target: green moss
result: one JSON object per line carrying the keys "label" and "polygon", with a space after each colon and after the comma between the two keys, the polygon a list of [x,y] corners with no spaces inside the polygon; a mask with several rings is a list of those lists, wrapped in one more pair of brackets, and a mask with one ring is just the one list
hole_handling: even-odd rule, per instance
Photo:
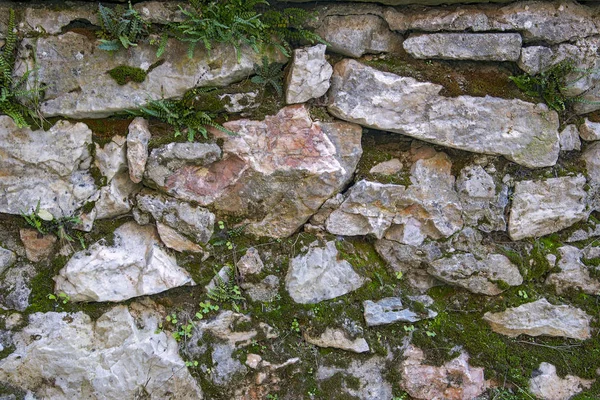
{"label": "green moss", "polygon": [[120,85],[124,85],[130,82],[135,82],[140,83],[144,81],[147,76],[147,72],[140,68],[123,65],[111,69],[107,73]]}

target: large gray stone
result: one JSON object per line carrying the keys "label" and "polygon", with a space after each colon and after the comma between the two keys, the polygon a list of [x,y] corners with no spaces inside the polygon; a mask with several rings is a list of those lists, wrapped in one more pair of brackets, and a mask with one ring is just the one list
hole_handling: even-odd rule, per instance
{"label": "large gray stone", "polygon": [[325,247],[316,247],[316,241],[306,254],[298,256],[292,259],[285,279],[285,286],[292,299],[297,303],[312,304],[344,295],[361,287],[365,280],[353,270],[352,265],[347,261],[338,259],[338,253],[334,241],[326,242]]}
{"label": "large gray stone", "polygon": [[117,302],[140,296],[154,294],[179,286],[195,284],[190,275],[176,264],[176,259],[160,247],[155,228],[151,226],[140,226],[133,222],[129,222],[114,230],[114,245],[108,246],[102,241],[95,243],[87,249],[76,253],[59,272],[55,279],[55,293],[66,293],[72,301],[106,301]]}
{"label": "large gray stone", "polygon": [[566,305],[552,305],[545,298],[513,308],[509,308],[502,312],[494,313],[488,312],[484,314],[483,319],[490,324],[492,331],[511,337],[515,337],[521,334],[532,336],[541,336],[539,335],[562,337],[584,340],[591,338],[590,322],[592,318],[581,309]]}
{"label": "large gray stone", "polygon": [[[238,134],[234,136],[215,130],[213,136],[223,140],[223,157],[217,162],[218,152],[208,152],[215,156],[199,161],[192,152],[166,157],[167,153],[172,154],[176,147],[170,147],[168,152],[162,148],[153,150],[147,165],[146,177],[150,184],[175,197],[214,208],[224,213],[247,218],[246,232],[261,236],[286,237],[292,234],[306,222],[326,200],[343,189],[350,180],[362,153],[360,142],[362,130],[359,126],[342,122],[325,123],[313,122],[306,107],[302,105],[287,106],[273,116],[267,116],[264,121],[236,120],[223,125]],[[210,149],[217,145],[198,145],[204,149]]]}
{"label": "large gray stone", "polygon": [[47,210],[56,218],[73,215],[76,210],[85,204],[88,199],[96,193],[96,187],[88,169],[91,161],[88,147],[92,142],[92,132],[84,123],[73,124],[66,121],[59,121],[47,131],[26,128],[18,129],[9,116],[0,116],[0,172],[0,212],[14,214],[33,212],[39,200],[41,209]]}
{"label": "large gray stone", "polygon": [[329,347],[336,348],[357,353],[361,353],[368,352],[370,349],[368,344],[364,338],[357,338],[353,340],[349,338],[345,331],[340,329],[333,329],[328,327],[319,337],[313,337],[307,334],[304,335],[305,340],[309,343],[319,347]]}
{"label": "large gray stone", "polygon": [[202,207],[195,206],[187,202],[183,201],[148,190],[145,190],[136,196],[138,210],[143,213],[148,213],[158,222],[168,226],[174,229],[180,233],[191,238],[198,243],[207,243],[210,239],[213,233],[215,218],[214,214]]}
{"label": "large gray stone", "polygon": [[[41,109],[45,116],[61,115],[72,118],[102,118],[114,113],[137,108],[155,99],[180,97],[188,90],[198,86],[225,86],[248,77],[253,71],[254,63],[260,63],[261,55],[246,47],[241,49],[239,57],[230,45],[216,45],[209,52],[198,45],[192,58],[187,57],[188,44],[172,39],[168,41],[168,49],[162,57],[163,62],[157,65],[156,47],[142,43],[125,51],[111,52],[98,50],[99,41],[74,32],[68,32],[62,35],[34,38],[23,42],[20,54],[26,61],[17,73],[22,73],[36,61],[38,81],[47,85]],[[142,83],[131,82],[120,86],[106,72],[121,65],[131,66],[148,71],[146,79]]]}
{"label": "large gray stone", "polygon": [[481,61],[517,61],[520,55],[521,47],[521,35],[512,33],[433,33],[412,35],[403,42],[403,47],[409,54],[418,59],[472,60]]}
{"label": "large gray stone", "polygon": [[17,260],[16,255],[13,251],[0,247],[0,274],[1,274],[9,267],[13,265],[16,261]]}
{"label": "large gray stone", "polygon": [[321,44],[311,47],[294,50],[293,60],[286,79],[286,104],[303,103],[313,98],[318,98],[324,95],[330,87],[329,81],[333,71],[332,67],[325,58],[326,45]]}
{"label": "large gray stone", "polygon": [[518,240],[528,237],[536,237],[560,231],[587,217],[586,206],[586,192],[584,188],[586,181],[585,176],[580,175],[573,177],[552,178],[542,181],[522,181],[516,183],[510,212],[508,232],[512,240]]}
{"label": "large gray stone", "polygon": [[572,375],[568,375],[563,378],[558,376],[554,365],[543,361],[538,368],[533,372],[532,377],[529,382],[529,391],[538,398],[544,400],[562,400],[569,399],[585,389],[590,388],[594,381],[580,378]]}
{"label": "large gray stone", "polygon": [[579,133],[582,139],[586,141],[595,141],[600,140],[600,123],[589,121],[586,117],[583,124],[579,126]]}
{"label": "large gray stone", "polygon": [[418,160],[413,166],[411,176],[412,185],[407,187],[393,184],[384,184],[362,180],[351,187],[344,201],[339,208],[330,214],[326,223],[326,228],[330,233],[349,236],[373,234],[379,239],[385,238],[407,244],[420,245],[427,236],[436,239],[450,236],[462,227],[461,205],[454,188],[454,178],[451,172],[451,162],[444,153],[438,153],[431,158]]}
{"label": "large gray stone", "polygon": [[148,144],[151,137],[151,133],[148,126],[148,121],[140,117],[136,117],[131,123],[128,128],[127,143],[127,161],[129,169],[129,174],[130,178],[133,182],[138,183],[142,180],[148,156]]}
{"label": "large gray stone", "polygon": [[155,310],[153,305],[143,306],[135,303],[129,306],[116,306],[94,321],[82,311],[74,314],[52,312],[30,314],[28,326],[13,336],[16,351],[0,361],[0,380],[22,389],[32,391],[37,398],[68,400],[79,398],[114,400],[139,398],[158,399],[203,399],[201,389],[190,374],[178,353],[178,344],[169,333],[157,329],[163,315]]}
{"label": "large gray stone", "polygon": [[367,326],[376,326],[389,324],[397,322],[415,322],[429,318],[434,318],[437,316],[437,312],[427,309],[426,314],[420,314],[404,306],[400,298],[394,297],[388,297],[375,302],[370,300],[363,301],[364,315]]}
{"label": "large gray stone", "polygon": [[31,281],[36,274],[35,268],[31,264],[17,263],[11,267],[5,272],[0,281],[0,308],[24,312],[29,305],[29,297],[32,291],[31,285]]}
{"label": "large gray stone", "polygon": [[485,259],[479,260],[475,258],[472,254],[457,254],[450,257],[437,260],[431,263],[427,270],[432,275],[444,282],[462,287],[474,293],[490,295],[497,295],[507,289],[498,284],[503,281],[504,285],[517,286],[523,282],[523,279],[519,272],[518,267],[511,263],[507,257],[499,254],[489,254]]}
{"label": "large gray stone", "polygon": [[590,183],[595,186],[600,185],[600,142],[596,142],[586,147],[586,148],[582,155],[582,158],[585,162]]}
{"label": "large gray stone", "polygon": [[468,151],[504,156],[510,160],[531,168],[550,166],[556,163],[559,151],[558,115],[543,104],[534,104],[515,99],[511,100],[489,97],[474,97],[470,96],[444,97],[439,94],[443,86],[376,70],[353,60],[347,59],[335,64],[330,93],[330,103],[328,110],[336,117],[368,127],[402,134],[433,143]]}
{"label": "large gray stone", "polygon": [[573,246],[564,246],[559,248],[560,258],[557,265],[561,272],[551,273],[546,280],[546,284],[554,285],[557,293],[562,294],[568,289],[579,289],[586,293],[593,295],[600,293],[600,281],[591,277],[590,272],[598,269],[586,266],[581,260],[584,253],[579,249]]}

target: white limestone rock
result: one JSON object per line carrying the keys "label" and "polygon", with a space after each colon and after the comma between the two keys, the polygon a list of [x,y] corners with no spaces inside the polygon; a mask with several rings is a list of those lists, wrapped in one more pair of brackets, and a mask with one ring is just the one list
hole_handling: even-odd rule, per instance
{"label": "white limestone rock", "polygon": [[581,142],[578,130],[575,124],[570,124],[565,127],[559,134],[560,142],[560,147],[561,151],[566,151],[581,150]]}
{"label": "white limestone rock", "polygon": [[438,313],[427,308],[426,313],[418,313],[403,305],[402,300],[397,297],[388,297],[377,301],[367,300],[363,302],[364,314],[365,321],[368,327],[374,326],[385,325],[397,322],[416,322],[425,319],[435,318]]}
{"label": "white limestone rock", "polygon": [[305,333],[304,336],[305,340],[309,343],[319,347],[326,347],[336,348],[357,353],[362,353],[369,352],[370,349],[368,344],[364,338],[357,338],[353,340],[349,338],[345,331],[340,329],[333,329],[328,327],[319,337],[313,337]]}
{"label": "white limestone rock", "polygon": [[561,271],[550,274],[546,280],[546,284],[554,285],[557,293],[561,294],[570,288],[581,290],[587,294],[596,295],[600,292],[600,281],[591,277],[590,272],[596,268],[586,266],[581,259],[584,255],[583,251],[573,246],[563,246],[558,249],[560,256],[557,266]]}
{"label": "white limestone rock", "polygon": [[586,141],[595,141],[600,140],[600,123],[596,122],[589,121],[586,117],[583,124],[579,126],[579,133],[582,139]]}
{"label": "white limestone rock", "polygon": [[285,286],[291,297],[295,302],[305,304],[312,304],[344,295],[361,287],[365,280],[353,270],[352,266],[348,261],[337,259],[338,252],[334,241],[329,241],[322,247],[317,247],[315,241],[306,254],[298,256],[292,259],[285,280]]}
{"label": "white limestone rock", "polygon": [[132,221],[121,226],[114,231],[114,245],[108,246],[102,241],[95,243],[87,249],[76,253],[59,272],[55,279],[55,293],[63,292],[69,296],[71,301],[104,301],[117,302],[140,296],[154,294],[176,287],[195,284],[190,275],[184,270],[177,266],[175,258],[162,249],[154,227],[148,226],[140,226]]}
{"label": "white limestone rock", "polygon": [[529,382],[529,391],[538,398],[544,400],[566,400],[571,398],[578,393],[586,389],[590,388],[594,381],[580,378],[572,375],[568,375],[562,378],[557,375],[555,366],[546,362],[542,362],[537,370],[533,371],[532,376]]}
{"label": "white limestone rock", "polygon": [[556,163],[559,151],[558,118],[556,112],[548,110],[547,105],[528,103],[517,99],[509,100],[491,97],[476,97],[468,96],[446,97],[439,95],[442,87],[436,84],[418,81],[412,78],[379,71],[353,60],[346,59],[335,65],[329,94],[330,102],[328,109],[331,114],[339,118],[371,128],[398,133],[436,144],[479,153],[502,155],[510,160],[530,168],[551,166]]}
{"label": "white limestone rock", "polygon": [[140,117],[136,117],[131,123],[128,128],[127,143],[127,162],[129,169],[129,175],[131,180],[136,183],[140,183],[143,177],[148,156],[148,144],[151,137],[151,133],[148,126],[148,121]]}
{"label": "white limestone rock", "polygon": [[586,206],[586,192],[583,188],[587,181],[581,174],[573,177],[552,178],[541,181],[522,181],[516,183],[510,212],[508,232],[512,240],[518,240],[528,237],[538,237],[562,230],[587,217]]}
{"label": "white limestone rock", "polygon": [[326,45],[319,44],[315,46],[294,50],[293,60],[286,79],[286,91],[285,96],[287,104],[303,103],[311,99],[321,97],[326,93],[330,86],[330,79],[333,69],[325,58]]}

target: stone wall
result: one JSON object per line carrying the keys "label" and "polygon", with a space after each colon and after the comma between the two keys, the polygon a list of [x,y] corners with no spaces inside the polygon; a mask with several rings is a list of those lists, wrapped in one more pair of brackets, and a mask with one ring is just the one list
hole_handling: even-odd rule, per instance
{"label": "stone wall", "polygon": [[[316,14],[307,27],[320,35],[327,44],[297,43],[289,59],[275,49],[234,51],[231,45],[198,46],[189,58],[187,45],[171,37],[161,58],[156,57],[158,31],[183,17],[179,2],[136,2],[133,7],[153,24],[151,35],[136,46],[114,52],[99,50],[97,4],[88,2],[44,3],[0,3],[0,36],[6,37],[9,8],[15,10],[19,40],[15,77],[30,72],[28,84],[45,86],[38,110],[46,120],[43,127],[19,128],[8,115],[0,119],[0,399],[184,399],[593,399],[600,398],[600,55],[600,6],[593,2],[536,1],[449,5],[452,1],[335,2],[300,5]],[[156,99],[186,97],[189,109],[209,111],[220,126],[190,142],[167,123],[131,114]],[[264,62],[283,70],[282,93],[252,77]],[[144,71],[143,81],[117,82],[107,71],[125,66]],[[515,82],[538,78],[536,90],[521,91]]]}

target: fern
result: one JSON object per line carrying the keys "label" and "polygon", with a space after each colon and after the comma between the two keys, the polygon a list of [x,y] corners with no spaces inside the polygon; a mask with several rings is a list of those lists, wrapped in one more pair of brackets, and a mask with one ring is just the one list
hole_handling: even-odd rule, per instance
{"label": "fern", "polygon": [[133,9],[130,1],[129,6],[127,10],[121,6],[117,6],[114,10],[99,4],[99,9],[98,11],[100,24],[102,29],[99,34],[101,38],[99,48],[106,51],[117,51],[122,47],[126,49],[136,46],[141,39],[148,34],[149,23],[143,19],[137,11]]}
{"label": "fern", "polygon": [[262,61],[262,65],[260,66],[256,64],[254,66],[254,71],[256,75],[252,77],[251,82],[265,86],[269,85],[275,90],[280,97],[284,94],[282,89],[283,83],[283,64],[279,63],[269,63],[268,57],[263,56]]}
{"label": "fern", "polygon": [[185,17],[184,21],[171,25],[168,31],[163,34],[157,53],[159,58],[165,50],[167,39],[170,36],[189,44],[187,55],[191,58],[197,45],[201,44],[209,53],[215,43],[220,43],[232,45],[239,61],[241,56],[240,51],[242,46],[247,46],[259,53],[265,46],[276,46],[284,55],[289,57],[291,48],[291,42],[307,41],[312,43],[316,41],[325,43],[318,35],[303,28],[306,21],[313,15],[304,10],[296,8],[287,8],[282,11],[270,10],[270,3],[266,0],[230,0],[206,2],[199,0],[190,0],[191,9],[180,8]]}
{"label": "fern", "polygon": [[208,127],[212,127],[231,135],[235,134],[213,120],[213,115],[204,111],[194,109],[188,106],[186,100],[178,100],[161,99],[157,100],[152,100],[138,111],[132,112],[133,114],[148,117],[153,117],[169,124],[175,128],[175,138],[186,132],[188,141],[193,141],[197,133],[201,134],[204,138],[208,138]]}
{"label": "fern", "polygon": [[15,27],[15,17],[14,10],[10,9],[9,14],[6,42],[0,54],[0,112],[12,118],[18,128],[28,127],[29,125],[26,120],[27,116],[31,118],[41,127],[43,120],[38,111],[38,104],[39,96],[43,89],[37,86],[37,80],[33,88],[28,88],[27,86],[30,76],[33,71],[29,70],[21,77],[15,80],[13,77],[16,54],[17,37]]}
{"label": "fern", "polygon": [[226,281],[218,274],[215,276],[216,280],[216,285],[206,295],[212,300],[220,303],[231,302],[233,307],[237,309],[236,302],[243,302],[245,299],[241,292],[239,286],[235,284],[234,272],[232,268],[229,268],[228,273],[228,280]]}

